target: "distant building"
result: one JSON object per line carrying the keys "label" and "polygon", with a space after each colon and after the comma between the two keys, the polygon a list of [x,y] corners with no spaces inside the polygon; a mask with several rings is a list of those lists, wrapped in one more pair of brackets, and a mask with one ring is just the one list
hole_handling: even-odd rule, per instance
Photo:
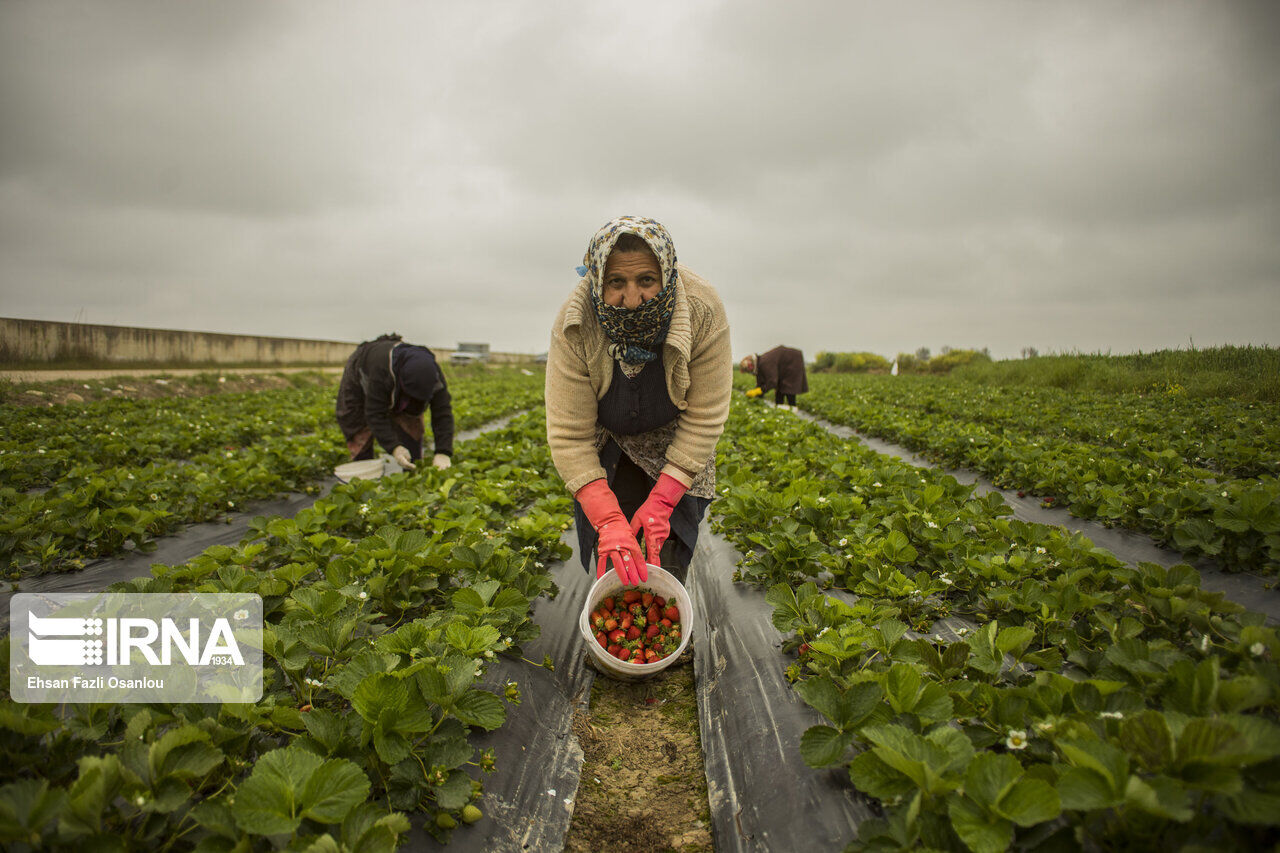
{"label": "distant building", "polygon": [[486,343],[468,343],[460,342],[456,350],[451,356],[451,362],[455,364],[484,363],[488,362],[490,353],[490,345]]}

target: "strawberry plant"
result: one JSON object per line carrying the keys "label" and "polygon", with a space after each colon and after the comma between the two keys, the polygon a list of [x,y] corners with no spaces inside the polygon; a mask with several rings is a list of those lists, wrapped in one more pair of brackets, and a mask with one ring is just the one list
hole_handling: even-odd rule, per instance
{"label": "strawberry plant", "polygon": [[[483,786],[477,774],[493,768],[493,756],[472,746],[471,733],[500,727],[521,693],[515,681],[495,692],[481,684],[489,663],[501,654],[514,655],[538,632],[530,617],[531,600],[554,589],[544,565],[568,554],[559,537],[570,518],[562,484],[547,465],[541,417],[529,415],[466,444],[454,469],[343,484],[294,519],[259,519],[239,546],[216,546],[182,566],[154,566],[152,575],[118,586],[131,592],[252,590],[264,598],[264,697],[255,705],[68,706],[64,715],[45,705],[0,704],[0,749],[7,769],[0,783],[0,838],[7,844],[219,850],[299,847],[389,850],[402,843],[412,816],[440,839],[481,817],[474,803]],[[482,504],[476,496],[520,471],[522,516]]]}
{"label": "strawberry plant", "polygon": [[[857,849],[1003,850],[1010,847],[1265,846],[1277,839],[1275,768],[1280,765],[1280,672],[1275,663],[1280,641],[1261,617],[1200,588],[1198,572],[1188,566],[1125,565],[1078,535],[1013,519],[998,494],[980,498],[946,475],[872,453],[800,420],[759,407],[735,405],[719,459],[722,493],[713,523],[743,550],[741,578],[767,586],[774,623],[797,658],[786,668],[797,694],[826,721],[808,730],[797,747],[814,768],[845,767],[855,787],[879,802],[885,817],[859,826]],[[810,566],[793,559],[798,549],[816,546]],[[821,591],[814,579],[847,590],[838,597]],[[757,495],[775,481],[790,484],[767,498]],[[770,524],[781,533],[772,539],[757,533]],[[764,525],[750,513],[769,513]]]}

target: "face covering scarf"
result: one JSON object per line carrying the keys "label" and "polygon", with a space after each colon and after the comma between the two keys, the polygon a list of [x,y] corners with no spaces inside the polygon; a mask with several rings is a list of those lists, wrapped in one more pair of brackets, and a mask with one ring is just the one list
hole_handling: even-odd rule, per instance
{"label": "face covering scarf", "polygon": [[[658,350],[667,334],[675,304],[678,285],[675,250],[669,234],[662,225],[651,219],[627,216],[614,219],[597,231],[590,242],[579,272],[589,283],[593,309],[610,344],[608,349],[612,358],[625,363],[645,363],[656,359]],[[604,303],[602,278],[606,262],[618,238],[625,233],[635,234],[644,240],[658,260],[662,274],[663,286],[656,297],[633,309],[611,306]]]}

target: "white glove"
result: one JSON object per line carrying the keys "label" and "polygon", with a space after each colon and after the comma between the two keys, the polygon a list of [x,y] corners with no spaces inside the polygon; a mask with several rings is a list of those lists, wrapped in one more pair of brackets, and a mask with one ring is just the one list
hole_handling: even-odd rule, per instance
{"label": "white glove", "polygon": [[407,448],[401,445],[396,447],[392,452],[392,456],[401,467],[407,469],[415,469],[416,465],[411,461],[411,457]]}
{"label": "white glove", "polygon": [[433,465],[438,469],[443,470],[451,467],[451,458],[447,455],[439,453],[436,453],[433,458]]}

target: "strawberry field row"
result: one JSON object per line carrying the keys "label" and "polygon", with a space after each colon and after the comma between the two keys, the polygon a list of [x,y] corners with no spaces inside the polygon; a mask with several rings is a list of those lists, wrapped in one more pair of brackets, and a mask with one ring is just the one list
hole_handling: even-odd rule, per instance
{"label": "strawberry field row", "polygon": [[[171,426],[165,418],[139,419],[132,433],[119,435],[119,445],[88,442],[110,458],[120,446],[156,442],[173,450],[183,445],[173,432],[201,435],[199,424],[208,424],[209,433],[219,436],[213,449],[182,460],[164,458],[142,465],[112,465],[90,461],[60,473],[57,482],[45,492],[24,492],[0,487],[0,500],[6,507],[0,519],[0,556],[7,576],[14,579],[31,573],[77,569],[88,559],[110,555],[125,548],[142,547],[187,523],[209,520],[252,500],[266,499],[291,491],[317,491],[317,483],[347,456],[333,418],[333,388],[250,395],[227,395],[227,399],[200,398],[215,404],[208,415],[187,412],[185,426]],[[468,427],[535,404],[541,397],[540,377],[509,372],[495,378],[483,373],[457,382],[454,392],[455,403]],[[241,421],[264,427],[264,434],[252,436],[253,443],[242,447],[224,447],[218,444]],[[234,406],[245,403],[247,413],[242,420]],[[285,431],[271,433],[280,424]],[[208,433],[199,442],[208,444]]]}
{"label": "strawberry field row", "polygon": [[[199,454],[244,447],[278,437],[333,429],[336,379],[323,377],[320,384],[265,392],[218,394],[194,398],[136,399],[108,399],[88,404],[23,409],[15,407],[0,413],[0,486],[20,491],[53,483],[85,465],[100,469],[136,465],[151,461],[188,459]],[[512,370],[468,372],[453,380],[455,427],[460,430],[470,429],[503,414],[528,408],[541,399],[541,379]]]}
{"label": "strawberry field row", "polygon": [[[1077,394],[1055,400],[1055,389],[999,390],[914,377],[820,377],[815,377],[815,392],[804,399],[805,408],[823,417],[896,442],[939,463],[981,471],[997,485],[1044,494],[1076,515],[1141,531],[1188,554],[1214,557],[1230,570],[1280,571],[1280,460],[1280,429],[1269,406],[1221,401],[1127,398]],[[1062,427],[1061,411],[1070,409],[1069,427]]]}
{"label": "strawberry field row", "polygon": [[[493,758],[470,745],[471,732],[499,728],[506,718],[503,698],[477,685],[489,662],[501,654],[514,654],[539,631],[530,618],[530,601],[553,588],[544,564],[567,555],[559,537],[570,521],[571,504],[550,464],[540,415],[520,415],[509,426],[465,443],[457,465],[341,485],[295,518],[256,519],[252,534],[237,547],[216,546],[182,566],[154,566],[154,576],[113,587],[130,592],[255,592],[264,606],[264,697],[255,705],[22,705],[0,702],[0,750],[8,782],[0,787],[0,840],[10,845],[84,845],[88,848],[223,851],[261,849],[384,851],[402,844],[413,814],[442,841],[458,823],[477,819],[478,771],[492,769]],[[511,681],[501,688],[507,702],[520,702],[519,686]]]}
{"label": "strawberry field row", "polygon": [[[714,524],[742,549],[741,578],[769,587],[775,623],[799,658],[788,670],[799,696],[829,721],[806,732],[798,748],[810,766],[846,768],[855,787],[879,803],[885,818],[859,826],[857,847],[871,850],[1121,849],[1243,848],[1275,843],[1280,817],[1279,639],[1260,617],[1201,588],[1191,567],[1127,566],[1086,540],[1057,528],[1018,522],[997,494],[981,498],[947,475],[873,453],[782,412],[738,401],[721,445]],[[848,600],[823,594],[815,581],[850,590]]]}

